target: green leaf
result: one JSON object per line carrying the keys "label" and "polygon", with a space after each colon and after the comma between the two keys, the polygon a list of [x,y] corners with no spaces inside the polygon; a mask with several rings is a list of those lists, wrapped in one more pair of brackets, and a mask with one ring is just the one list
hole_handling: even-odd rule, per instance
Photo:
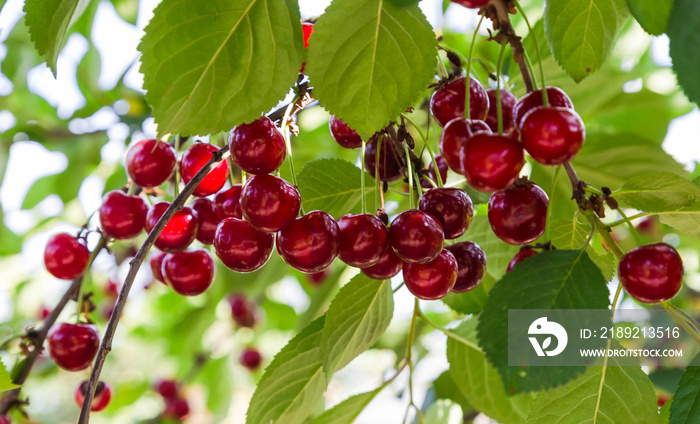
{"label": "green leaf", "polygon": [[4,364],[0,360],[0,393],[17,388],[18,386],[12,383],[11,377]]}
{"label": "green leaf", "polygon": [[[577,249],[582,247],[587,240],[591,230],[589,224],[583,223],[573,220],[569,221],[565,220],[555,220],[550,223],[550,236],[553,246],[559,249]],[[607,281],[611,281],[614,275],[616,266],[615,258],[612,252],[607,252],[603,255],[598,254],[592,246],[588,246],[587,252],[591,260],[596,264],[603,274]]]}
{"label": "green leaf", "polygon": [[511,397],[506,391],[497,371],[487,360],[483,352],[476,344],[476,328],[478,321],[472,318],[465,321],[451,331],[471,343],[465,344],[453,338],[447,338],[447,356],[450,366],[449,370],[461,393],[476,410],[499,422],[506,423],[524,423],[528,413],[530,404],[533,398],[532,394],[519,394]]}
{"label": "green leaf", "polygon": [[661,223],[672,227],[683,235],[687,235],[695,238],[700,239],[700,203],[692,206],[675,211],[659,213],[659,216]]}
{"label": "green leaf", "polygon": [[667,32],[670,40],[670,54],[673,64],[673,69],[678,78],[678,82],[689,99],[697,104],[700,104],[700,81],[697,77],[697,71],[700,67],[700,57],[697,53],[696,47],[700,44],[700,34],[697,30],[700,26],[700,3],[695,0],[675,0],[675,4],[672,10]]}
{"label": "green leaf", "polygon": [[301,66],[303,49],[299,10],[296,0],[273,1],[269,0],[165,0],[157,7],[139,47],[147,99],[152,106],[159,134],[180,133],[188,135],[216,133],[253,120],[276,105],[285,95],[298,76],[298,71]]}
{"label": "green leaf", "polygon": [[399,8],[387,0],[337,0],[332,2],[317,22],[309,45],[306,69],[314,87],[314,95],[329,112],[340,117],[353,128],[366,140],[417,101],[433,78],[436,70],[436,38],[427,20],[416,4]]}
{"label": "green leaf", "polygon": [[275,357],[267,368],[254,393],[247,412],[247,424],[267,424],[274,422],[289,424],[296,424],[304,422],[317,402],[321,399],[326,386],[326,382],[320,355],[320,343],[325,319],[321,317],[310,324],[291,340]]}
{"label": "green leaf", "polygon": [[372,346],[386,330],[392,319],[394,306],[392,289],[389,280],[380,281],[374,280],[363,274],[359,274],[341,289],[331,303],[326,314],[325,326],[321,340],[321,354],[326,375],[329,380],[334,372],[342,368],[358,355]]}
{"label": "green leaf", "polygon": [[600,68],[610,54],[612,47],[619,32],[627,17],[627,7],[624,0],[550,0],[545,3],[544,16],[545,33],[551,49],[557,62],[575,81],[579,82]]}
{"label": "green leaf", "polygon": [[424,419],[426,423],[435,424],[463,424],[463,415],[461,407],[457,404],[449,400],[438,400],[430,406],[425,413]]}
{"label": "green leaf", "polygon": [[677,424],[690,424],[697,421],[697,419],[700,415],[700,393],[698,389],[700,386],[700,353],[693,360],[686,369],[681,379],[677,390],[674,396],[674,400],[670,410],[670,422]]}
{"label": "green leaf", "polygon": [[381,390],[384,387],[381,387],[372,391],[356,395],[349,398],[332,408],[327,410],[321,415],[314,420],[311,424],[352,424],[357,417],[363,410],[374,398]]}
{"label": "green leaf", "polygon": [[674,399],[675,398],[671,397],[666,402],[660,410],[659,412],[660,418],[660,424],[670,424],[670,413]]}
{"label": "green leaf", "polygon": [[647,212],[657,212],[674,210],[700,202],[700,189],[687,179],[671,173],[663,172],[645,174],[630,178],[614,196],[618,200],[635,209]]}
{"label": "green leaf", "polygon": [[[351,163],[340,159],[318,159],[307,163],[299,174],[297,179],[304,209],[308,211],[315,210],[324,210],[337,219],[347,213],[360,213],[361,195],[362,191],[360,187],[361,173],[360,169]],[[365,184],[367,199],[371,199],[374,192],[374,180],[366,174]]]}
{"label": "green leaf", "polygon": [[652,35],[660,35],[665,32],[668,26],[672,8],[675,0],[627,0],[627,4],[632,15],[646,32]]}
{"label": "green leaf", "polygon": [[57,59],[66,39],[68,29],[81,15],[89,3],[89,0],[56,0],[52,1],[34,0],[27,0],[24,7],[26,15],[25,22],[28,27],[32,39],[39,54],[45,57],[46,63],[56,78],[57,72]]}
{"label": "green leaf", "polygon": [[584,250],[555,250],[543,252],[530,258],[508,273],[494,286],[483,308],[479,321],[478,332],[480,343],[488,358],[498,369],[508,391],[519,392],[546,389],[568,382],[583,371],[583,367],[508,367],[508,343],[507,318],[509,309],[605,309],[609,307],[609,293],[605,278],[598,267],[594,264]]}
{"label": "green leaf", "polygon": [[462,392],[462,385],[458,385],[453,378],[453,374],[449,369],[442,373],[438,378],[434,380],[433,385],[437,399],[448,399],[460,405],[464,413],[476,410],[469,402]]}

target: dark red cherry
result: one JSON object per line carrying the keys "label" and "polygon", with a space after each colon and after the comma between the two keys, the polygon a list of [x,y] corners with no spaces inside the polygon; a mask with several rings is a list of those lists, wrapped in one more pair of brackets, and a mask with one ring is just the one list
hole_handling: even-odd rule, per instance
{"label": "dark red cherry", "polygon": [[[514,128],[513,117],[513,109],[518,99],[509,91],[504,89],[501,89],[502,120],[503,126],[503,133],[508,133]],[[486,90],[489,100],[489,110],[485,122],[493,132],[498,132],[497,103],[497,89],[489,89]]]}
{"label": "dark red cherry", "polygon": [[447,246],[445,249],[451,252],[454,256],[458,265],[458,271],[456,281],[452,291],[458,293],[469,291],[476,287],[482,280],[486,271],[487,262],[485,254],[481,248],[477,243],[470,241],[466,241]]}
{"label": "dark red cherry", "polygon": [[258,350],[254,348],[251,347],[243,349],[241,353],[239,359],[241,364],[246,368],[250,370],[255,370],[259,368],[262,362],[262,356]]}
{"label": "dark red cherry", "polygon": [[489,0],[450,0],[453,2],[461,5],[468,8],[478,8],[482,7],[486,5],[491,1]]}
{"label": "dark red cherry", "polygon": [[376,178],[377,151],[379,144],[378,139],[382,139],[379,156],[379,175],[381,180],[390,182],[401,178],[401,165],[399,161],[400,154],[396,152],[396,147],[390,137],[383,134],[373,136],[366,146],[365,151],[365,169],[372,177]]}
{"label": "dark red cherry", "polygon": [[[465,77],[460,76],[435,90],[430,99],[430,109],[431,113],[440,126],[444,126],[453,119],[464,117],[465,95]],[[487,93],[480,82],[473,78],[470,78],[470,92],[469,119],[482,120],[486,118],[489,108],[489,102]]]}
{"label": "dark red cherry", "polygon": [[[543,106],[542,89],[538,89],[528,93],[518,100],[513,109],[513,121],[516,128],[521,128],[524,117],[528,112],[538,107]],[[547,87],[548,103],[550,107],[561,107],[573,109],[574,107],[572,101],[564,91],[556,87]]]}
{"label": "dark red cherry", "polygon": [[154,388],[163,398],[168,399],[176,397],[180,389],[180,384],[178,381],[170,379],[161,379],[154,384]]}
{"label": "dark red cherry", "polygon": [[214,246],[217,255],[224,265],[237,272],[245,273],[254,271],[261,268],[270,258],[274,242],[274,235],[257,229],[244,220],[236,218],[227,218],[219,223],[214,240]]}
{"label": "dark red cherry", "polygon": [[300,194],[296,187],[280,178],[269,174],[252,176],[246,183],[241,194],[240,203],[243,216],[248,223],[261,230],[268,232],[276,232],[290,225],[299,213],[301,202]]}
{"label": "dark red cherry", "polygon": [[[112,387],[107,383],[100,381],[96,384],[94,396],[90,408],[90,412],[98,412],[104,410],[110,403],[113,393]],[[78,407],[82,408],[87,390],[88,386],[88,381],[84,380],[76,386],[74,393],[74,399]]]}
{"label": "dark red cherry", "polygon": [[403,273],[405,285],[414,296],[424,300],[434,300],[442,298],[452,290],[455,284],[458,273],[458,264],[454,255],[447,250],[442,250],[436,258],[424,264],[406,262],[403,267]]}
{"label": "dark red cherry", "polygon": [[489,127],[482,121],[469,120],[462,118],[455,118],[446,125],[441,135],[439,147],[443,157],[449,168],[460,175],[464,175],[462,157],[463,147],[465,146],[468,139],[477,132],[481,131],[490,132]]}
{"label": "dark red cherry", "polygon": [[394,250],[393,247],[389,246],[384,254],[377,264],[373,265],[373,266],[361,269],[362,273],[371,278],[378,280],[382,280],[389,279],[397,275],[402,269],[404,263],[398,256]]}
{"label": "dark red cherry", "polygon": [[164,183],[172,173],[176,163],[176,158],[175,149],[167,143],[158,140],[148,139],[137,143],[129,149],[126,159],[126,170],[129,177],[139,186],[146,188],[155,187]]}
{"label": "dark red cherry", "polygon": [[136,236],[143,231],[148,210],[146,203],[138,196],[130,196],[119,190],[113,190],[106,194],[103,199],[99,212],[101,228],[106,235],[118,240],[128,239]]}
{"label": "dark red cherry", "polygon": [[683,262],[676,249],[665,243],[655,243],[636,248],[626,253],[619,263],[618,274],[621,284],[630,295],[641,302],[648,303],[657,303],[671,299],[679,292],[682,286],[684,275]]}
{"label": "dark red cherry", "polygon": [[166,253],[157,250],[153,250],[149,258],[149,263],[154,279],[162,283],[165,283],[165,280],[162,274],[162,262],[166,255]]}
{"label": "dark red cherry", "polygon": [[66,233],[60,233],[53,236],[48,240],[44,253],[44,260],[46,268],[55,278],[70,280],[80,276],[84,273],[90,254],[86,246],[75,237]]}
{"label": "dark red cherry", "polygon": [[182,421],[189,415],[190,409],[188,402],[184,399],[177,397],[166,399],[166,404],[165,408],[163,412],[163,418],[169,419],[173,419],[178,421]]}
{"label": "dark red cherry", "polygon": [[465,191],[455,188],[433,188],[425,192],[421,198],[419,204],[419,209],[431,215],[439,221],[442,227],[445,239],[454,239],[459,237],[465,233],[471,222],[473,215],[473,205],[471,199]]}
{"label": "dark red cherry", "polygon": [[305,273],[316,273],[329,267],[338,254],[339,227],[337,222],[327,213],[323,211],[312,211],[297,219],[287,227],[279,231],[276,236],[276,243],[277,251],[285,262],[294,268]]}
{"label": "dark red cherry", "polygon": [[537,255],[539,252],[529,247],[523,248],[512,258],[507,267],[506,272],[512,271],[515,266],[519,263],[530,257]]}
{"label": "dark red cherry", "polygon": [[242,190],[242,184],[237,184],[224,191],[217,193],[214,199],[214,209],[217,217],[220,221],[226,218],[231,217],[242,219],[242,213],[240,205],[240,197]]}
{"label": "dark red cherry", "polygon": [[572,159],[580,150],[584,142],[585,136],[585,128],[583,122],[576,112],[571,109],[556,107],[542,107],[529,111],[522,120],[521,137],[524,148],[536,161],[548,165],[560,165]]}
{"label": "dark red cherry", "polygon": [[[435,161],[437,164],[441,179],[444,185],[447,179],[447,175],[449,166],[441,154],[435,156]],[[435,167],[433,162],[430,162],[427,168],[428,172],[428,177],[434,181],[435,183],[439,185],[435,171]],[[421,187],[428,189],[433,187],[431,183],[425,179],[421,179]]]}
{"label": "dark red cherry", "polygon": [[391,243],[397,254],[403,261],[413,263],[425,263],[431,261],[436,258],[443,248],[444,236],[442,227],[438,220],[431,215],[416,209],[410,209],[399,214],[393,221],[389,229]]}
{"label": "dark red cherry", "polygon": [[468,139],[462,150],[461,159],[462,169],[469,183],[477,190],[487,192],[505,189],[514,182],[525,164],[524,153],[520,143],[514,138],[508,135],[493,134],[485,132],[478,132]]}
{"label": "dark red cherry", "polygon": [[100,340],[97,328],[93,325],[80,323],[76,324],[66,323],[59,323],[51,327],[47,337],[49,353],[56,365],[68,371],[80,371],[90,366],[98,350]]}
{"label": "dark red cherry", "polygon": [[216,228],[220,221],[217,217],[214,210],[214,205],[212,201],[206,198],[197,198],[192,204],[192,208],[197,218],[197,224],[196,239],[204,244],[212,245]]}
{"label": "dark red cherry", "polygon": [[[181,159],[180,166],[180,173],[184,184],[187,184],[197,173],[206,164],[212,159],[214,152],[218,151],[218,148],[212,144],[196,142],[185,150]],[[224,186],[228,175],[228,162],[224,159],[210,171],[198,185],[194,190],[193,195],[201,197],[208,196],[217,192]]]}
{"label": "dark red cherry", "polygon": [[389,239],[388,230],[384,223],[377,216],[368,214],[346,214],[338,220],[339,234],[338,248],[340,259],[345,263],[351,266],[359,268],[365,268],[376,264],[381,259],[389,244]]}
{"label": "dark red cherry", "polygon": [[350,149],[360,148],[362,145],[362,139],[356,131],[343,122],[341,118],[336,118],[334,114],[330,118],[329,125],[331,134],[335,141],[341,146]]}
{"label": "dark red cherry", "polygon": [[303,22],[302,25],[303,40],[304,44],[304,48],[307,48],[309,45],[309,39],[311,35],[313,32],[314,24],[309,22]]}
{"label": "dark red cherry", "polygon": [[201,294],[208,289],[214,279],[215,265],[210,253],[205,250],[197,250],[195,251],[187,251],[167,254],[163,260],[162,269],[162,273],[167,284],[176,292],[184,296],[193,296]]}
{"label": "dark red cherry", "polygon": [[509,244],[520,245],[529,243],[540,237],[545,229],[548,204],[548,198],[545,192],[532,182],[524,185],[517,185],[511,188],[493,193],[488,203],[488,217],[492,230],[500,239]]}
{"label": "dark red cherry", "polygon": [[[162,251],[169,253],[181,251],[187,248],[195,239],[198,226],[198,221],[197,217],[192,209],[188,207],[183,207],[180,211],[176,212],[168,222],[161,233],[155,241],[155,246]],[[152,206],[149,210],[146,221],[146,230],[149,234],[170,205],[168,202],[161,202]]]}
{"label": "dark red cherry", "polygon": [[230,305],[232,317],[237,326],[250,328],[254,327],[257,321],[257,308],[254,302],[248,300],[243,294],[235,294],[230,296],[228,300]]}
{"label": "dark red cherry", "polygon": [[286,153],[286,146],[284,137],[271,120],[265,115],[250,123],[239,125],[230,131],[228,141],[232,159],[236,165],[244,171],[253,174],[266,174],[271,173],[278,169],[285,159]]}

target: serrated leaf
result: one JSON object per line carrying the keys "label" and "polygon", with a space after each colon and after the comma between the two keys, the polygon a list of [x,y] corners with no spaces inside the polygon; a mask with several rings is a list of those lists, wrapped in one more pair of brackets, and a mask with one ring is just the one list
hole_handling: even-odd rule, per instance
{"label": "serrated leaf", "polygon": [[276,105],[286,94],[296,79],[301,66],[303,49],[299,10],[296,0],[275,1],[271,0],[165,0],[159,4],[139,46],[147,98],[152,107],[159,134],[176,133],[187,135],[216,133],[253,120]]}
{"label": "serrated leaf", "polygon": [[690,424],[697,421],[697,419],[700,415],[700,397],[698,388],[700,387],[700,355],[699,353],[688,366],[680,380],[678,388],[674,396],[674,401],[670,408],[670,422],[677,424]]}
{"label": "serrated leaf", "polygon": [[594,264],[584,250],[555,250],[543,252],[528,259],[508,273],[493,287],[480,315],[478,328],[479,344],[485,352],[488,359],[498,370],[508,391],[517,393],[551,388],[566,383],[584,371],[584,367],[508,367],[508,343],[507,318],[509,309],[605,309],[609,307],[609,293],[605,278],[598,267]]}
{"label": "serrated leaf", "polygon": [[668,26],[671,12],[675,0],[627,0],[627,4],[632,15],[646,32],[652,35],[660,35],[665,32]]}
{"label": "serrated leaf", "polygon": [[627,17],[628,10],[624,0],[549,0],[545,3],[544,16],[545,33],[551,49],[557,62],[575,81],[579,82],[600,68],[610,54],[612,47],[619,32]]}
{"label": "serrated leaf", "polygon": [[247,424],[267,424],[274,422],[289,424],[298,424],[304,422],[323,394],[326,384],[320,353],[320,345],[324,322],[323,316],[310,324],[291,340],[275,357],[267,368],[254,393],[247,412]]}
{"label": "serrated leaf", "polygon": [[359,274],[341,289],[331,303],[327,312],[323,334],[321,338],[321,354],[326,375],[329,380],[333,373],[342,368],[358,355],[372,346],[386,330],[392,319],[394,306],[392,289],[389,280],[380,281],[374,280],[363,274]]}
{"label": "serrated leaf", "polygon": [[0,393],[17,388],[18,386],[12,383],[11,377],[4,364],[0,360]]}
{"label": "serrated leaf", "polygon": [[660,416],[659,419],[660,424],[670,424],[670,411],[672,407],[673,401],[673,396],[666,401],[666,402],[660,410],[659,413]]}
{"label": "serrated leaf", "polygon": [[[590,225],[572,220],[553,220],[550,224],[550,237],[553,246],[559,249],[574,249],[581,248],[588,238],[590,231]],[[587,249],[589,257],[598,267],[606,278],[606,281],[611,281],[614,275],[616,265],[614,256],[611,252],[607,252],[603,255],[598,254],[590,245]]]}
{"label": "serrated leaf", "polygon": [[700,189],[687,179],[671,173],[663,172],[644,174],[630,178],[613,197],[632,208],[647,212],[656,212],[676,210],[683,207],[692,205],[700,201]]}
{"label": "serrated leaf", "polygon": [[366,140],[418,100],[436,73],[437,40],[427,20],[416,4],[405,7],[398,7],[386,0],[334,0],[315,24],[313,37],[309,44],[306,69],[314,87],[314,95],[329,112],[340,117],[360,134]]}
{"label": "serrated leaf", "polygon": [[668,25],[667,34],[670,40],[670,54],[673,64],[673,69],[678,78],[678,82],[689,99],[696,104],[700,104],[700,80],[696,71],[700,68],[700,57],[697,53],[696,47],[700,44],[700,34],[697,30],[700,25],[700,3],[695,0],[675,0],[675,2]]}
{"label": "serrated leaf", "polygon": [[700,239],[700,204],[695,205],[675,211],[659,213],[659,216],[661,223],[672,227],[683,235],[687,235],[695,238]]}
{"label": "serrated leaf", "polygon": [[349,398],[337,405],[327,410],[313,421],[311,424],[352,424],[357,417],[382,389],[382,388],[375,389],[377,390],[356,395]]}

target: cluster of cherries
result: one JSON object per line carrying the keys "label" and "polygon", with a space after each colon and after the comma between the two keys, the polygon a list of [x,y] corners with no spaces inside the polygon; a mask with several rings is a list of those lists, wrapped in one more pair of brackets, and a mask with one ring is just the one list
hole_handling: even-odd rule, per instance
{"label": "cluster of cherries", "polygon": [[189,404],[182,394],[182,386],[179,381],[171,379],[161,379],[156,382],[153,387],[156,392],[165,400],[165,407],[162,413],[163,418],[179,421],[183,421],[188,416],[190,412]]}

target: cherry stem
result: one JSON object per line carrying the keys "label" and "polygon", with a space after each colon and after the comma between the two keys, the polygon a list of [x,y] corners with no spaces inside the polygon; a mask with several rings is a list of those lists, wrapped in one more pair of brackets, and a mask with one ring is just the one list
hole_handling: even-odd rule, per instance
{"label": "cherry stem", "polygon": [[466,65],[465,90],[465,103],[464,116],[466,119],[470,119],[470,80],[471,64],[475,47],[476,41],[480,27],[484,19],[484,14],[480,18],[475,30],[473,36],[470,46],[469,54],[467,58]]}
{"label": "cherry stem", "polygon": [[622,219],[606,225],[611,228],[612,228],[620,225],[632,220],[649,216],[655,215],[655,213],[641,213],[631,216],[627,219]]}
{"label": "cherry stem", "polygon": [[379,170],[380,156],[380,151],[383,143],[383,139],[382,135],[378,135],[377,142],[377,149],[375,157],[375,174],[376,188],[377,192],[375,195],[375,202],[377,206],[377,209],[384,209],[384,193],[381,179]]}
{"label": "cherry stem", "polygon": [[232,158],[230,156],[228,159],[227,157],[228,165],[228,175],[229,183],[231,186],[235,185],[235,178],[233,170],[235,165]]}
{"label": "cherry stem", "polygon": [[498,133],[501,134],[503,133],[503,116],[501,98],[501,74],[503,58],[506,46],[505,41],[501,46],[497,67],[497,117],[497,123]]}
{"label": "cherry stem", "polygon": [[[527,52],[523,51],[523,54],[525,61],[528,70],[531,75],[534,74],[534,69],[531,61]],[[533,87],[535,90],[539,89],[538,85],[536,81],[537,80],[532,80]]]}
{"label": "cherry stem", "polygon": [[493,13],[489,13],[496,26],[499,30],[499,34],[506,38],[511,46],[513,53],[513,59],[518,65],[527,92],[534,91],[534,86],[532,74],[526,63],[525,56],[525,52],[521,38],[517,36],[510,21],[508,0],[492,0],[488,7],[492,8]]}
{"label": "cherry stem", "polygon": [[414,405],[413,400],[413,386],[412,382],[413,372],[414,365],[412,359],[412,350],[415,339],[417,319],[419,314],[419,303],[418,298],[415,298],[414,307],[414,311],[408,336],[407,345],[406,359],[409,369],[409,379],[408,383],[409,395],[409,404],[404,421],[405,423],[409,411],[411,406]]}
{"label": "cherry stem", "polygon": [[361,200],[362,214],[366,214],[367,212],[366,190],[365,187],[365,156],[366,144],[363,139],[362,143],[360,155],[361,155],[361,167],[360,171],[361,175]]}
{"label": "cherry stem", "polygon": [[[556,184],[561,171],[561,167],[556,167],[553,174],[550,189],[550,194],[549,205],[553,204],[555,196],[556,190]],[[545,240],[549,240],[549,235],[551,219],[552,209],[551,207],[547,207],[547,216],[545,226],[545,232],[544,236]]]}
{"label": "cherry stem", "polygon": [[107,239],[103,234],[98,244],[95,248],[90,254],[81,282],[78,293],[77,302],[77,314],[76,323],[80,323],[80,319],[83,312],[83,306],[84,288],[86,284],[86,279],[90,278],[89,277],[89,269],[91,265],[94,261],[97,256],[105,245],[106,247]]}
{"label": "cherry stem", "polygon": [[623,220],[627,225],[635,240],[635,242],[638,247],[642,245],[643,244],[640,236],[636,229],[621,207],[618,207],[617,212],[622,216]]}
{"label": "cherry stem", "polygon": [[[138,186],[132,181],[131,180],[126,194],[129,196],[133,195],[135,193]],[[93,213],[94,215],[94,212]],[[88,220],[89,222],[89,219]]]}
{"label": "cherry stem", "polygon": [[700,326],[697,321],[681,309],[672,304],[670,301],[665,301],[660,303],[670,314],[676,322],[680,324],[700,347]]}
{"label": "cherry stem", "polygon": [[549,104],[548,99],[548,94],[546,89],[547,85],[546,85],[544,69],[538,43],[529,21],[524,11],[518,1],[514,0],[514,4],[518,11],[522,16],[528,28],[529,33],[532,38],[539,65],[541,77],[542,88],[543,106],[548,108]]}
{"label": "cherry stem", "polygon": [[411,208],[414,208],[413,179],[412,165],[411,160],[409,155],[409,151],[408,144],[404,142],[404,146],[406,157],[406,162],[409,186],[409,203]]}
{"label": "cherry stem", "polygon": [[180,176],[179,167],[176,166],[175,170],[174,171],[175,175],[174,188],[174,197],[177,197],[180,193]]}
{"label": "cherry stem", "polygon": [[404,113],[402,113],[401,116],[411,123],[416,130],[423,141],[426,149],[430,155],[435,172],[436,176],[436,182],[438,187],[443,187],[443,183],[439,168],[437,163],[435,159],[435,155],[430,146],[426,135],[424,135],[421,129],[411,117]]}
{"label": "cherry stem", "polygon": [[441,57],[438,52],[438,63],[439,65],[438,70],[441,75],[441,77],[446,77],[449,75],[449,71],[448,71],[446,66],[445,65],[442,57]]}
{"label": "cherry stem", "polygon": [[609,248],[617,258],[619,261],[624,256],[624,252],[620,248],[619,246],[612,237],[610,233],[610,228],[605,225],[592,211],[585,211],[584,214],[590,220],[591,218],[594,222],[595,227],[598,232],[605,241]]}

